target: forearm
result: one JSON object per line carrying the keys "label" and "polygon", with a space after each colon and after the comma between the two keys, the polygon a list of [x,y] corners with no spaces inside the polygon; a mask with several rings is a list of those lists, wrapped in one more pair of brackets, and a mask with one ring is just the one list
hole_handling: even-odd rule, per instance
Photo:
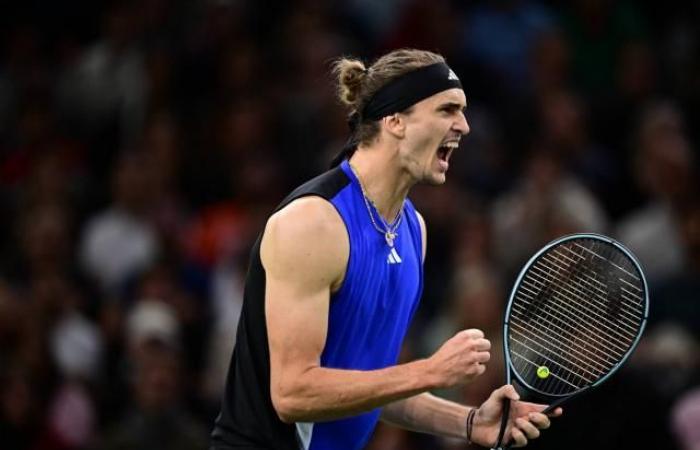
{"label": "forearm", "polygon": [[381,420],[396,426],[414,431],[450,437],[466,439],[466,421],[468,413],[471,407],[462,405],[440,398],[428,393],[424,393],[391,403],[383,408]]}
{"label": "forearm", "polygon": [[372,371],[347,370],[318,367],[310,368],[291,380],[287,379],[280,386],[272,387],[274,406],[284,422],[307,422],[329,420],[359,414],[418,394],[434,388],[436,384],[429,370],[427,360],[420,360],[409,363]]}

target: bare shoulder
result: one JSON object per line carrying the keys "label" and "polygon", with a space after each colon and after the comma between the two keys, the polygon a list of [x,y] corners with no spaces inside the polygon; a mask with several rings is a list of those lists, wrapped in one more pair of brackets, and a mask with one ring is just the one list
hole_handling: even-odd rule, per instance
{"label": "bare shoulder", "polygon": [[347,235],[344,224],[339,214],[330,202],[317,196],[306,196],[293,201],[270,217],[266,225],[264,238],[285,239],[302,239],[304,244],[312,244],[316,241],[328,238],[335,240]]}
{"label": "bare shoulder", "polygon": [[325,199],[315,196],[309,196],[295,200],[271,216],[266,225],[261,245],[261,258],[266,271],[271,271],[278,275],[293,274],[304,276],[304,272],[323,276],[334,280],[343,275],[349,254],[349,241],[343,220],[332,204]]}

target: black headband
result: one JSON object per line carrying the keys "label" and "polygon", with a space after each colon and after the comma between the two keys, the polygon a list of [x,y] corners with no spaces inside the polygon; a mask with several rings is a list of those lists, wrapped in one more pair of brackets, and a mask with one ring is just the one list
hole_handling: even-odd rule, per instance
{"label": "black headband", "polygon": [[447,64],[440,62],[411,71],[391,81],[377,91],[360,112],[356,112],[351,115],[348,121],[351,134],[342,151],[331,161],[331,167],[338,165],[342,160],[351,156],[354,152],[358,144],[355,135],[356,128],[362,122],[379,120],[392,114],[403,111],[424,99],[440,92],[454,88],[463,89],[460,80]]}
{"label": "black headband", "polygon": [[373,121],[378,120],[395,113],[403,111],[422,100],[442,91],[454,88],[462,89],[461,82],[454,72],[444,63],[436,63],[407,73],[391,81],[377,91],[364,107],[360,115],[362,121],[368,120]]}

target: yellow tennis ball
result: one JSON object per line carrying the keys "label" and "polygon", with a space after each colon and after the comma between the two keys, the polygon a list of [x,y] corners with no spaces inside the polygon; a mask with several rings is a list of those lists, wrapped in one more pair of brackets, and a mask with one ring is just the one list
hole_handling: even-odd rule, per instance
{"label": "yellow tennis ball", "polygon": [[550,372],[547,366],[539,366],[536,372],[538,377],[541,379],[545,379],[549,376]]}

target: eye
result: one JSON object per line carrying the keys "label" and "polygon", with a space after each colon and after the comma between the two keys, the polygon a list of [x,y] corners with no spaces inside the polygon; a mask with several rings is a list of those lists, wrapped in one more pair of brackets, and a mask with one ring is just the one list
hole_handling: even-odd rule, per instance
{"label": "eye", "polygon": [[440,111],[444,112],[451,115],[451,114],[455,114],[461,110],[462,109],[459,105],[449,104],[451,105],[446,105],[441,108],[440,107]]}

